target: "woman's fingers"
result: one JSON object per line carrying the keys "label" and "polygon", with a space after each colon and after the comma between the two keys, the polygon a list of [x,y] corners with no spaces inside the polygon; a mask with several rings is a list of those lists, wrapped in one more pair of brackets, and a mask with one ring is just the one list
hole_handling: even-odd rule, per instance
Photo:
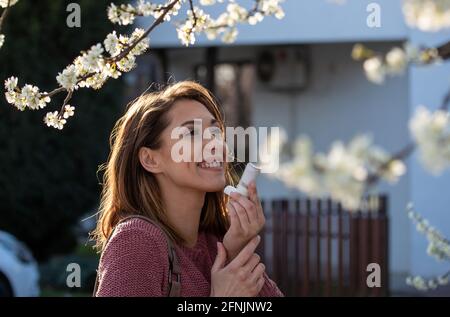
{"label": "woman's fingers", "polygon": [[263,276],[262,276],[258,279],[257,283],[257,287],[258,293],[260,292],[263,287],[265,283],[265,280]]}
{"label": "woman's fingers", "polygon": [[241,227],[244,232],[245,233],[249,231],[250,227],[250,221],[246,211],[238,202],[232,199],[229,202],[233,207],[236,212],[237,216],[238,216]]}
{"label": "woman's fingers", "polygon": [[230,218],[230,228],[232,228],[235,230],[241,230],[241,226],[238,214],[231,202],[228,202],[227,206],[229,218]]}
{"label": "woman's fingers", "polygon": [[254,269],[252,272],[252,276],[253,276],[255,281],[264,274],[265,270],[265,265],[263,263],[259,263]]}
{"label": "woman's fingers", "polygon": [[257,295],[263,287],[265,283],[264,273],[265,271],[265,267],[263,263],[259,263],[255,268],[249,277],[248,281],[249,285],[253,285],[256,291]]}
{"label": "woman's fingers", "polygon": [[226,260],[226,251],[222,243],[218,242],[217,243],[217,248],[218,252],[215,260],[212,267],[211,271],[214,272],[215,272],[224,267]]}
{"label": "woman's fingers", "polygon": [[240,205],[244,210],[245,211],[248,218],[249,222],[250,225],[254,225],[258,220],[257,209],[255,204],[250,200],[246,197],[241,195],[238,193],[232,193],[232,201],[233,201]]}
{"label": "woman's fingers", "polygon": [[233,268],[236,269],[241,267],[246,264],[254,253],[260,241],[260,237],[259,235],[250,240],[247,244],[240,252],[231,262],[229,265]]}
{"label": "woman's fingers", "polygon": [[256,212],[257,218],[260,223],[260,224],[264,225],[266,219],[264,215],[264,211],[261,205],[261,201],[259,199],[255,181],[252,181],[248,186],[248,196],[251,201],[255,204],[256,208]]}
{"label": "woman's fingers", "polygon": [[249,274],[251,274],[259,263],[260,263],[261,258],[260,257],[258,254],[254,253],[252,257],[249,260],[244,266],[244,271],[248,273]]}

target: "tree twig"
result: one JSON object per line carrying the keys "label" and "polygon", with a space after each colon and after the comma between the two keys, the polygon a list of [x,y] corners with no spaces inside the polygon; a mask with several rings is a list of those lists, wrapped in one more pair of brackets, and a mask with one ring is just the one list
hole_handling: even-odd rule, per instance
{"label": "tree twig", "polygon": [[165,17],[167,14],[180,0],[175,0],[170,3],[170,4],[166,6],[164,10],[161,14],[145,32],[136,40],[128,47],[126,49],[116,56],[110,58],[106,58],[105,61],[108,62],[113,62],[113,63],[118,61],[125,57],[136,45],[150,34],[157,26],[163,22]]}
{"label": "tree twig", "polygon": [[193,1],[194,0],[189,0],[190,9],[192,13],[193,17],[193,24],[188,33],[190,37],[191,34],[194,30],[197,24],[198,20],[198,19],[194,10]]}
{"label": "tree twig", "polygon": [[[143,34],[130,45],[126,49],[116,56],[109,58],[105,58],[105,62],[110,63],[115,63],[119,61],[128,55],[136,45],[149,35],[157,26],[163,22],[166,15],[180,0],[174,0],[168,5],[164,7],[164,10],[161,14]],[[68,90],[62,87],[58,87],[50,92],[42,95],[42,97],[50,97]],[[65,105],[69,102],[73,95],[73,91],[69,91],[66,97],[59,113],[59,117],[63,113]],[[78,84],[96,75],[97,73],[93,72],[85,75],[78,80],[77,83]]]}
{"label": "tree twig", "polygon": [[3,25],[4,20],[5,20],[8,13],[9,7],[10,9],[10,4],[11,0],[8,0],[6,8],[5,7],[0,17],[0,33]]}
{"label": "tree twig", "polygon": [[[255,3],[253,7],[247,14],[246,19],[248,19],[257,13],[262,13],[264,12],[258,9],[260,1],[262,0],[255,0]],[[220,24],[207,27],[206,29],[209,30],[213,30],[222,28],[229,27],[229,25],[224,23],[225,24]]]}
{"label": "tree twig", "polygon": [[[396,153],[392,155],[390,159],[380,166],[378,171],[370,175],[367,179],[367,187],[371,187],[377,182],[379,181],[381,172],[390,166],[389,165],[396,160],[404,160],[414,152],[416,148],[416,143],[410,143]],[[450,88],[445,95],[439,109],[447,111],[449,107],[450,103]]]}
{"label": "tree twig", "polygon": [[438,55],[443,59],[445,60],[450,58],[450,41],[438,47],[437,48]]}

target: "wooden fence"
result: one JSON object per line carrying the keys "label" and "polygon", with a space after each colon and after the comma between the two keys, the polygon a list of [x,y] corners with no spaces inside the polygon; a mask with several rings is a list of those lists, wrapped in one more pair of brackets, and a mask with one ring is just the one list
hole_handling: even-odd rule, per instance
{"label": "wooden fence", "polygon": [[[341,206],[329,200],[301,199],[290,200],[282,199],[262,202],[266,215],[267,222],[264,230],[261,234],[262,239],[258,251],[265,263],[269,274],[277,283],[286,296],[387,296],[389,288],[388,271],[388,231],[387,196],[373,196],[366,199],[363,208],[355,212],[344,211]],[[371,288],[367,286],[367,278],[371,272],[366,270],[369,263],[375,263],[379,265],[381,274],[381,287],[375,287]]]}

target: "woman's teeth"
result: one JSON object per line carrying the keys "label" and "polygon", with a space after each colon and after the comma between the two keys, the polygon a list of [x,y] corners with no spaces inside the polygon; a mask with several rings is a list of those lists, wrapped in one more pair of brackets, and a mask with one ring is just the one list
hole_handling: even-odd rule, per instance
{"label": "woman's teeth", "polygon": [[205,162],[202,162],[197,165],[201,167],[202,168],[216,168],[224,166],[222,162],[213,162],[209,163]]}

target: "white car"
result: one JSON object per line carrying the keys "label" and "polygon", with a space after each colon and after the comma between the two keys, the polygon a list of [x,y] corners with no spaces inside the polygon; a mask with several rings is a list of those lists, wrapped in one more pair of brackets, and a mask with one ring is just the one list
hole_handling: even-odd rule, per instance
{"label": "white car", "polygon": [[37,264],[29,249],[12,235],[4,231],[0,231],[0,297],[30,297],[39,296],[39,272]]}

